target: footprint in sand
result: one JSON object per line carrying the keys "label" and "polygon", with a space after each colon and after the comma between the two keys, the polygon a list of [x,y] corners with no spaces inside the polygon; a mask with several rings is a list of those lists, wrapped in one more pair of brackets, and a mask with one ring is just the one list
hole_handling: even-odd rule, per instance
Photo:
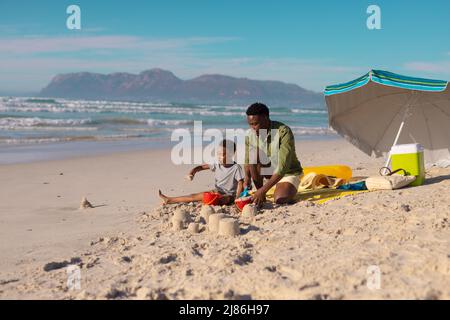
{"label": "footprint in sand", "polygon": [[170,254],[160,258],[159,263],[162,264],[166,264],[176,261],[177,257],[177,255],[175,254]]}

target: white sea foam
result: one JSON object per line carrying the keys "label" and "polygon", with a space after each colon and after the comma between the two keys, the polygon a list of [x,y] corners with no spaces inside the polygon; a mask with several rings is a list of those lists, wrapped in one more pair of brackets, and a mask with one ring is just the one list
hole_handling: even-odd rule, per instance
{"label": "white sea foam", "polygon": [[43,126],[65,126],[72,125],[74,126],[87,124],[91,122],[91,119],[47,119],[36,117],[31,118],[13,117],[6,117],[4,118],[0,118],[0,127],[17,128],[23,128]]}
{"label": "white sea foam", "polygon": [[[6,138],[11,144],[20,143],[33,143],[63,141],[70,141],[82,139],[123,139],[166,135],[175,128],[183,127],[191,130],[195,120],[203,120],[203,127],[206,129],[217,126],[222,130],[226,127],[232,128],[245,126],[245,116],[246,106],[231,105],[227,106],[136,102],[74,100],[47,98],[20,98],[0,97],[0,128],[3,138],[0,138],[0,143],[5,143]],[[295,135],[331,135],[335,132],[325,127],[327,110],[298,108],[271,108],[271,114],[275,120],[279,120],[290,125]],[[301,126],[311,124],[310,119],[314,119],[315,127]]]}
{"label": "white sea foam", "polygon": [[44,104],[40,105],[33,105],[22,103],[18,104],[0,104],[0,112],[23,112],[34,113],[39,112],[62,113],[112,113],[135,114],[171,114],[194,115],[206,115],[215,116],[222,115],[226,116],[235,115],[243,115],[245,112],[207,110],[189,107],[177,107],[169,106],[165,107],[145,106],[134,106],[126,104],[118,105],[112,105],[108,104],[104,105],[88,104],[79,105],[71,103],[63,105]]}
{"label": "white sea foam", "polygon": [[298,127],[294,126],[290,128],[294,134],[295,135],[335,135],[336,133],[333,129],[324,127]]}
{"label": "white sea foam", "polygon": [[150,119],[146,119],[148,120],[143,120],[150,126],[170,126],[189,125],[193,125],[194,121],[192,120],[168,120]]}
{"label": "white sea foam", "polygon": [[[62,100],[64,99],[55,100],[55,103],[35,102],[30,102],[26,99],[18,98],[14,98],[6,101],[0,102],[0,112],[32,112],[71,113],[106,113],[110,112],[119,113],[132,113],[153,114],[157,113],[164,114],[177,114],[192,115],[215,116],[244,116],[246,107],[238,106],[180,106],[169,104],[139,103],[129,102],[92,101],[74,100]],[[277,115],[282,115],[287,112],[281,112],[274,109],[270,114]]]}
{"label": "white sea foam", "polygon": [[96,130],[99,128],[93,127],[82,127],[80,126],[93,124],[98,125],[104,124],[127,125],[148,125],[154,127],[170,126],[191,125],[193,124],[193,120],[171,120],[149,119],[117,118],[106,118],[93,120],[89,118],[87,119],[50,119],[35,117],[31,118],[15,117],[8,117],[4,118],[0,118],[0,130],[52,130],[50,129],[58,130]]}
{"label": "white sea foam", "polygon": [[0,138],[0,144],[14,145],[31,144],[54,143],[59,142],[82,141],[112,141],[137,138],[142,138],[142,136],[138,134],[130,135],[132,134],[115,134],[113,135],[108,135],[86,136],[73,136],[51,137],[39,137],[17,138]]}
{"label": "white sea foam", "polygon": [[329,113],[325,110],[321,110],[307,109],[291,109],[292,113],[305,114],[326,114]]}
{"label": "white sea foam", "polygon": [[55,127],[44,126],[34,127],[18,127],[4,126],[0,126],[0,130],[9,131],[96,131],[100,128],[94,127],[60,127],[61,126]]}

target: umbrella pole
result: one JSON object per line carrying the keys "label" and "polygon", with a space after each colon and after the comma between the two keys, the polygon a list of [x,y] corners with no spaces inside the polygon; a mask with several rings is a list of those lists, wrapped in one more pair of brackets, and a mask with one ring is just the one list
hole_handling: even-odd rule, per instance
{"label": "umbrella pole", "polygon": [[[400,136],[404,126],[405,122],[409,115],[409,111],[412,104],[414,102],[417,100],[417,96],[415,91],[412,91],[411,96],[411,97],[408,102],[407,105],[403,118],[395,139],[393,146],[397,145]],[[388,168],[391,160],[391,152],[389,151],[384,168]],[[388,173],[388,169],[384,169],[384,174]]]}
{"label": "umbrella pole", "polygon": [[[393,144],[394,147],[397,144],[402,131],[405,123],[405,120],[403,120],[401,124],[397,133],[397,135]],[[391,158],[391,154],[389,151],[388,156],[386,162],[384,166],[385,168],[389,168],[388,167],[390,163]],[[387,174],[387,169],[385,169],[384,172],[384,174]]]}

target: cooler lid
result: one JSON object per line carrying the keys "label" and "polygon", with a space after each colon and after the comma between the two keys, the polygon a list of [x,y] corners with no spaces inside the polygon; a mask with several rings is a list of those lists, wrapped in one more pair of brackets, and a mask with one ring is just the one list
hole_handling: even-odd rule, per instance
{"label": "cooler lid", "polygon": [[420,144],[414,143],[416,144],[404,144],[396,145],[391,148],[391,154],[402,154],[419,153],[424,151],[424,149],[422,145]]}

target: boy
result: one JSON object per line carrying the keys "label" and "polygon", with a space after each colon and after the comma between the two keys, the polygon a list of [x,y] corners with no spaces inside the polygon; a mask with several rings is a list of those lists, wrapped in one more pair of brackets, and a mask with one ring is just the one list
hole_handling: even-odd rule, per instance
{"label": "boy", "polygon": [[[215,190],[212,192],[217,192],[221,194],[218,205],[229,205],[233,203],[235,198],[238,198],[243,189],[244,175],[242,168],[232,160],[233,156],[236,151],[236,147],[233,141],[222,140],[217,151],[217,161],[212,165],[205,164],[198,166],[191,170],[188,177],[191,181],[197,172],[209,169],[214,172],[215,178]],[[159,195],[165,204],[184,203],[194,202],[203,200],[203,192],[177,197],[169,197],[165,195],[159,189]]]}

